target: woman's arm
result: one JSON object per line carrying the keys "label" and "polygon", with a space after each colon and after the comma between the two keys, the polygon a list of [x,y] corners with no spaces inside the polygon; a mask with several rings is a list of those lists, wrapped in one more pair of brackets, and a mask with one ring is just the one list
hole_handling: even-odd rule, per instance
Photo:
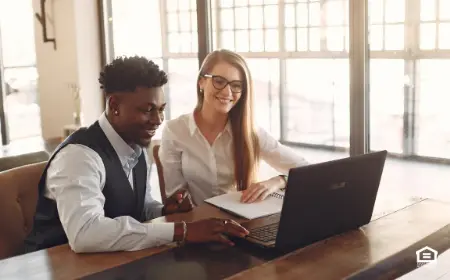
{"label": "woman's arm", "polygon": [[[294,150],[280,143],[272,136],[268,132],[261,128],[259,128],[257,132],[259,141],[261,158],[268,163],[271,167],[275,169],[283,175],[288,175],[290,169],[296,167],[309,164],[306,160],[295,152]],[[271,194],[285,187],[288,179],[284,176],[275,176],[267,180],[260,182],[253,183],[247,190],[243,192],[241,199],[242,202],[249,203],[262,200]]]}
{"label": "woman's arm", "polygon": [[167,197],[171,196],[179,190],[187,187],[187,183],[183,175],[182,170],[182,163],[181,159],[182,153],[181,149],[178,148],[177,142],[181,140],[177,135],[176,131],[172,130],[169,122],[163,129],[162,133],[161,144],[159,151],[159,155],[163,169],[163,173],[165,184],[165,190]]}
{"label": "woman's arm", "polygon": [[290,169],[296,167],[297,167],[309,164],[305,159],[296,153],[296,151],[282,144],[266,131],[261,128],[258,131],[258,136],[260,147],[261,158],[268,163],[271,167],[275,169],[279,172],[284,175],[288,175]]}

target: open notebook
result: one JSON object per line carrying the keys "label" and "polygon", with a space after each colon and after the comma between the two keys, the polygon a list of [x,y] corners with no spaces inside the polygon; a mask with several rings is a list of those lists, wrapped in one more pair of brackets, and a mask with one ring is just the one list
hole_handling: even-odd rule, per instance
{"label": "open notebook", "polygon": [[272,194],[264,200],[259,202],[249,203],[243,203],[239,201],[243,192],[237,192],[229,193],[210,198],[205,200],[205,202],[209,203],[223,210],[231,213],[238,216],[248,219],[253,219],[279,213],[281,212],[283,203],[284,195],[284,191],[280,190]]}

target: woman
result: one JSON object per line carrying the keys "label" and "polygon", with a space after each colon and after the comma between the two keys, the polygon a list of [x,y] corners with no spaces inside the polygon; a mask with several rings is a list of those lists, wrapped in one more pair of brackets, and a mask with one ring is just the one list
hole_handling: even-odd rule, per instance
{"label": "woman", "polygon": [[[197,83],[197,105],[193,113],[183,115],[167,122],[163,130],[160,151],[160,158],[163,166],[166,192],[168,197],[181,189],[186,189],[192,197],[194,204],[198,205],[205,199],[231,191],[243,191],[241,201],[247,203],[265,199],[268,195],[286,186],[286,176],[290,168],[307,164],[305,160],[297,155],[287,147],[282,145],[268,133],[261,128],[255,129],[253,119],[253,84],[251,74],[243,57],[236,53],[226,50],[216,50],[206,57],[199,72]],[[257,168],[260,159],[264,160],[283,175],[260,182],[256,182]]]}

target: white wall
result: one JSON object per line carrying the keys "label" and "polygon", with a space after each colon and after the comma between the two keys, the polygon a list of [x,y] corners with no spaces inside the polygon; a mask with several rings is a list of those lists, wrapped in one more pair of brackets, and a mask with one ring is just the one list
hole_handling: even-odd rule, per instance
{"label": "white wall", "polygon": [[84,117],[84,125],[88,125],[96,121],[102,111],[103,105],[103,101],[102,92],[98,80],[99,74],[101,70],[101,62],[99,25],[97,1],[85,1],[75,0],[75,17],[77,24],[76,33],[78,72],[78,79],[81,90],[82,102],[82,109]]}
{"label": "white wall", "polygon": [[[98,77],[100,70],[100,43],[97,1],[61,0],[51,0],[46,1],[48,36],[56,38],[56,51],[51,43],[43,43],[42,28],[39,22],[35,19],[36,60],[39,77],[38,83],[39,99],[41,110],[42,134],[45,140],[63,136],[63,126],[73,123],[74,104],[69,84],[77,84],[81,89],[83,125],[88,125],[95,121],[102,111],[102,96],[98,81]],[[35,12],[40,13],[40,0],[33,0],[33,7]]]}

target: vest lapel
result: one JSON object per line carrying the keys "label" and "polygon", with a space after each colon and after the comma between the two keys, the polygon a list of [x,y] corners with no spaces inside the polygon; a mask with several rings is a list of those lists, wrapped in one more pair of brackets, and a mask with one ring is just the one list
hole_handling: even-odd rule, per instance
{"label": "vest lapel", "polygon": [[144,154],[145,150],[144,149],[141,155],[140,154],[139,160],[132,172],[133,172],[134,191],[136,202],[135,216],[138,220],[142,221],[145,217],[143,214],[147,184],[147,165]]}

